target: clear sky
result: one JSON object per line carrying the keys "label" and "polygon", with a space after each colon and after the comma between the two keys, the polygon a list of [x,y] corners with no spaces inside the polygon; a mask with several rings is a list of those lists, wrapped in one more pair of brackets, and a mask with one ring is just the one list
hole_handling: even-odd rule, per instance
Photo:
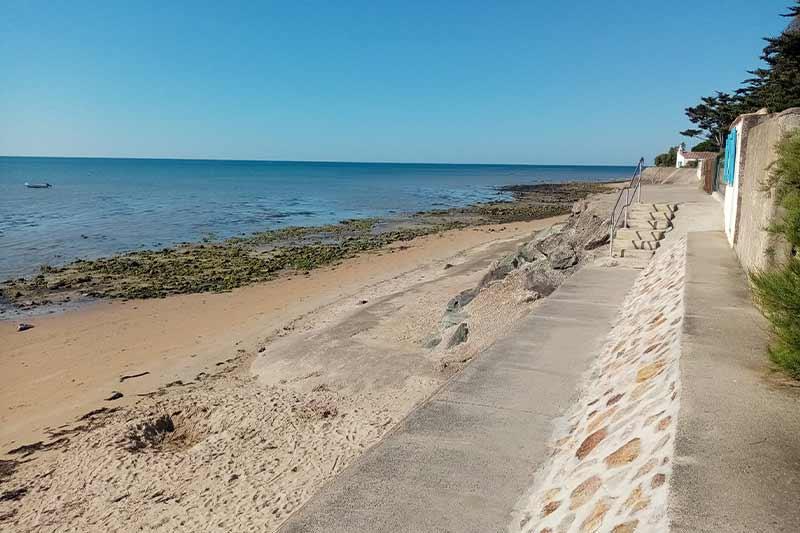
{"label": "clear sky", "polygon": [[677,132],[688,126],[682,109],[715,90],[732,90],[758,62],[764,36],[780,33],[787,20],[778,16],[792,0],[731,0],[675,3],[661,0],[601,1],[380,1],[261,2],[93,1],[45,2],[0,0],[0,155],[43,155],[307,160],[565,164],[632,164],[641,154],[648,158],[681,140]]}

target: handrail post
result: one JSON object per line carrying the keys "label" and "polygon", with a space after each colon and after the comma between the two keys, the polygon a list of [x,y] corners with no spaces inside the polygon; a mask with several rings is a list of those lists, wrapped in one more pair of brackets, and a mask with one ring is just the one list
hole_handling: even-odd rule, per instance
{"label": "handrail post", "polygon": [[614,217],[614,213],[612,210],[610,230],[610,257],[613,257],[613,250],[614,234],[615,224]]}
{"label": "handrail post", "polygon": [[624,223],[623,227],[627,227],[628,223],[628,216],[629,196],[629,189],[625,188],[625,204],[623,205],[624,215]]}

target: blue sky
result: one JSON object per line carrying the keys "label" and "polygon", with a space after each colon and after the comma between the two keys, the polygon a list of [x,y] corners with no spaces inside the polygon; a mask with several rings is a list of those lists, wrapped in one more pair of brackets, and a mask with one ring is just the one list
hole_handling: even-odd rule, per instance
{"label": "blue sky", "polygon": [[764,35],[778,34],[787,21],[778,16],[792,0],[735,0],[699,2],[696,16],[690,4],[656,1],[435,1],[205,2],[44,2],[3,0],[0,30],[0,155],[37,155],[367,161],[571,164],[632,164],[641,154],[648,158],[681,140],[676,132],[688,126],[682,110],[716,89],[731,90],[757,65]]}

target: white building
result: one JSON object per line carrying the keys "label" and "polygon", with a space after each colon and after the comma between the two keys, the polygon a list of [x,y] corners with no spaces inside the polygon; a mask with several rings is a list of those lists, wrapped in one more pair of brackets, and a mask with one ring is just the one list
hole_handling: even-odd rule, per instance
{"label": "white building", "polygon": [[714,152],[699,152],[685,151],[684,145],[682,142],[678,148],[676,162],[676,168],[682,168],[692,162],[696,162],[699,167],[701,162],[709,159],[713,160],[719,155]]}

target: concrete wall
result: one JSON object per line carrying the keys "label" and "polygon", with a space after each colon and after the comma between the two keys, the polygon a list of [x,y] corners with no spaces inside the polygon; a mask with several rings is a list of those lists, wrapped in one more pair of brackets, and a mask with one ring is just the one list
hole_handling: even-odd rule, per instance
{"label": "concrete wall", "polygon": [[727,190],[726,195],[736,188],[735,227],[732,237],[733,247],[743,267],[748,271],[767,267],[774,261],[780,261],[785,258],[788,251],[784,241],[765,230],[776,215],[777,206],[774,195],[771,191],[764,191],[764,185],[769,175],[770,167],[776,158],[775,145],[787,132],[800,127],[800,108],[792,108],[780,113],[743,115],[735,124],[740,127],[740,149],[737,153],[737,165],[736,186]]}

